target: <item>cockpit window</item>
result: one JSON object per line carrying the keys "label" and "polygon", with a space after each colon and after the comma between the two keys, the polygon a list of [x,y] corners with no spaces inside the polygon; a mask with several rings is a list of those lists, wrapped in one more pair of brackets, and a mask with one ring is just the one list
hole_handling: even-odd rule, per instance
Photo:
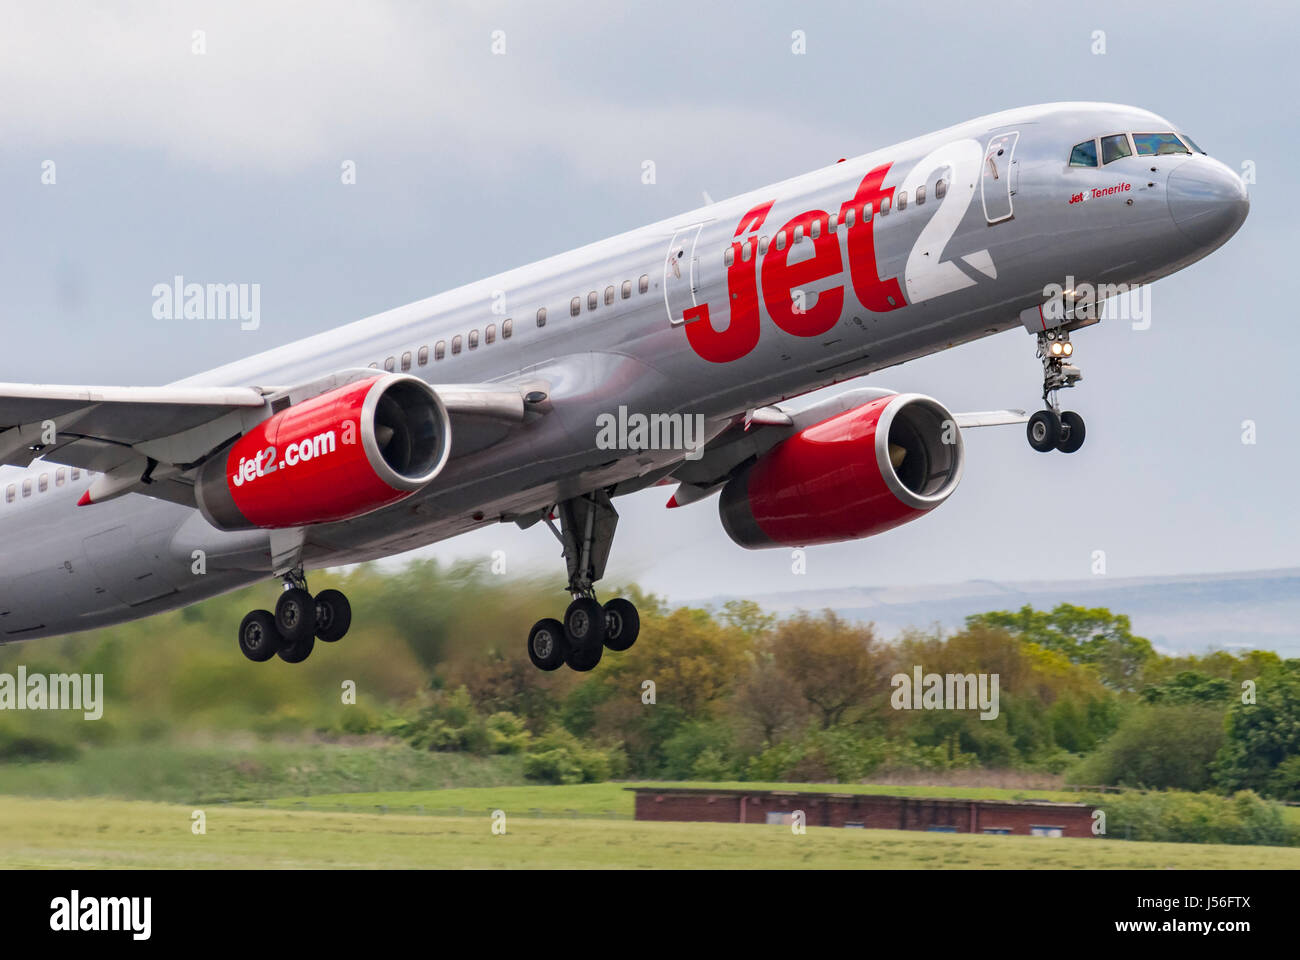
{"label": "cockpit window", "polygon": [[1195,143],[1190,137],[1185,134],[1181,134],[1181,139],[1195,152],[1203,154],[1207,153]]}
{"label": "cockpit window", "polygon": [[1103,163],[1107,164],[1115,160],[1133,155],[1128,143],[1127,134],[1118,134],[1101,138],[1102,155]]}
{"label": "cockpit window", "polygon": [[1144,156],[1152,156],[1174,154],[1185,154],[1191,152],[1174,133],[1134,133],[1133,139],[1137,154]]}
{"label": "cockpit window", "polygon": [[1097,167],[1097,153],[1095,140],[1088,140],[1075,146],[1070,154],[1069,165],[1074,166]]}

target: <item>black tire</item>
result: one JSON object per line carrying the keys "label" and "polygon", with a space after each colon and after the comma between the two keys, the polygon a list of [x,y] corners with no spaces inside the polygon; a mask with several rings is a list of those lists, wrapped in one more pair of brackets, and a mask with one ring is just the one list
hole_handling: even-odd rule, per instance
{"label": "black tire", "polygon": [[291,643],[283,643],[278,651],[279,657],[287,663],[299,663],[305,660],[311,653],[314,648],[315,639],[314,634],[309,634],[304,638]]}
{"label": "black tire", "polygon": [[336,642],[346,634],[350,626],[351,618],[350,603],[342,592],[332,589],[326,589],[316,595],[314,601],[316,614],[315,637],[324,642]]}
{"label": "black tire", "polygon": [[238,641],[241,652],[250,660],[256,662],[264,662],[274,656],[279,649],[282,641],[277,629],[274,616],[267,610],[254,610],[246,615],[240,625]]}
{"label": "black tire", "polygon": [[606,620],[604,646],[610,650],[618,652],[627,650],[634,644],[639,633],[639,615],[634,605],[624,598],[616,598],[607,602],[603,608]]}
{"label": "black tire", "polygon": [[1055,450],[1062,434],[1060,417],[1053,410],[1041,410],[1034,413],[1030,418],[1027,424],[1027,439],[1032,448],[1040,452],[1047,452]]}
{"label": "black tire", "polygon": [[565,637],[571,650],[584,649],[602,649],[605,637],[605,617],[603,609],[596,600],[589,598],[577,598],[569,605],[564,616]]}
{"label": "black tire", "polygon": [[579,672],[586,672],[592,670],[601,660],[604,648],[603,643],[589,648],[577,648],[570,646],[565,654],[565,663],[572,669]]}
{"label": "black tire", "polygon": [[1083,418],[1074,411],[1065,411],[1060,416],[1062,428],[1062,435],[1056,447],[1059,451],[1065,453],[1072,453],[1078,451],[1084,443],[1086,432]]}
{"label": "black tire", "polygon": [[530,631],[528,639],[528,655],[534,666],[545,671],[552,671],[564,664],[568,648],[564,627],[560,621],[553,618],[545,618],[537,622]]}
{"label": "black tire", "polygon": [[292,645],[306,639],[314,638],[316,623],[315,601],[307,591],[299,588],[291,588],[283,592],[277,601],[275,611],[275,621],[277,629],[284,641],[284,645]]}

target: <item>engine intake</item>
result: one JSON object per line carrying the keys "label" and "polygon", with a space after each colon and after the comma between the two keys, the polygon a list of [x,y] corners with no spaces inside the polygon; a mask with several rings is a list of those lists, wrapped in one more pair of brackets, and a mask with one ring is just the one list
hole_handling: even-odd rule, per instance
{"label": "engine intake", "polygon": [[915,519],[945,501],[960,481],[964,460],[961,433],[949,411],[934,399],[918,394],[898,394],[874,400],[801,430],[768,451],[729,481],[720,494],[719,507],[723,527],[736,544],[751,549],[781,546],[803,546],[866,538]]}
{"label": "engine intake", "polygon": [[289,407],[265,420],[200,466],[196,481],[196,499],[203,516],[218,529],[279,528],[352,519],[398,501],[427,485],[441,470],[450,452],[450,418],[432,387],[409,375],[385,374],[342,386]]}

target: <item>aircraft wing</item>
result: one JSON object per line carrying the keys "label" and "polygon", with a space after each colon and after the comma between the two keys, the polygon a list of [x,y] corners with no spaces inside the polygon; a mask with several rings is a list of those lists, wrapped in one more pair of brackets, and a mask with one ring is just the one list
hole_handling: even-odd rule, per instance
{"label": "aircraft wing", "polygon": [[[191,506],[194,502],[192,488],[183,475],[225,444],[284,407],[376,373],[368,368],[349,370],[293,387],[119,386],[47,385],[0,383],[0,463],[26,467],[36,458],[105,474],[113,496],[134,489]],[[460,384],[434,387],[452,419],[453,457],[495,444],[525,419],[525,398],[544,397],[548,385],[530,382],[523,384]],[[533,402],[527,409],[544,410]]]}

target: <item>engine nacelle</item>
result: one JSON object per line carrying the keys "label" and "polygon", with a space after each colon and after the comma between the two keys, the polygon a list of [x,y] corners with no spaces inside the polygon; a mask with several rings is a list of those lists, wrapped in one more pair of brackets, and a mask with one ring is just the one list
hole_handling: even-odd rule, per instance
{"label": "engine nacelle", "polygon": [[385,374],[342,386],[293,405],[263,421],[200,467],[196,482],[196,501],[205,518],[219,529],[279,528],[352,519],[406,498],[430,482],[441,471],[450,451],[450,421],[444,406],[432,387],[411,375]]}
{"label": "engine nacelle", "polygon": [[779,443],[727,483],[720,495],[719,508],[723,527],[734,542],[749,549],[831,543],[868,537],[913,520],[946,500],[960,481],[964,460],[961,433],[949,411],[936,401],[920,394],[898,394],[877,399],[805,428]]}

